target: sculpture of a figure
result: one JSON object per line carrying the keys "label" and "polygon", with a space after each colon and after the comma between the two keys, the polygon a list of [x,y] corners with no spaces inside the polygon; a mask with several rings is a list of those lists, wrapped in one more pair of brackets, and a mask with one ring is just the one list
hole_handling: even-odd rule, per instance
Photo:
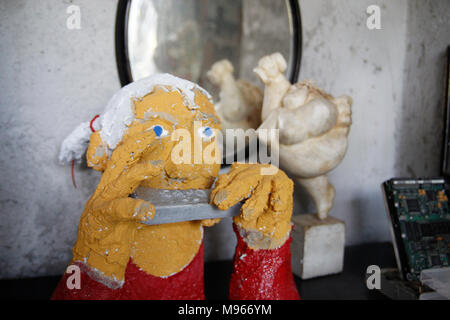
{"label": "sculpture of a figure", "polygon": [[256,129],[260,124],[260,115],[263,98],[263,92],[257,87],[244,80],[235,80],[233,73],[234,68],[229,60],[220,60],[212,65],[211,69],[207,73],[208,79],[214,84],[220,87],[219,97],[220,101],[216,103],[216,110],[221,120],[223,129],[231,128],[236,129],[240,128],[245,130],[250,129]]}
{"label": "sculpture of a figure", "polygon": [[[219,151],[214,133],[220,130],[220,122],[207,92],[191,82],[166,74],[159,74],[129,84],[115,94],[102,115],[94,122],[95,133],[89,133],[89,123],[82,124],[63,143],[60,160],[66,163],[82,157],[84,145],[89,144],[86,156],[88,165],[103,173],[94,193],[86,204],[79,223],[77,240],[73,248],[72,264],[81,269],[81,288],[67,288],[68,274],[64,275],[53,295],[53,299],[204,299],[203,278],[203,227],[215,225],[219,219],[189,221],[157,225],[146,225],[141,222],[151,219],[156,209],[146,200],[129,197],[137,187],[167,189],[209,189],[215,183],[211,196],[211,203],[224,210],[244,200],[240,215],[234,218],[234,229],[238,238],[230,287],[230,299],[299,299],[291,268],[290,241],[293,183],[281,170],[275,170],[273,175],[261,175],[261,169],[270,165],[233,163],[229,172],[218,177],[221,162],[207,163],[192,163],[199,148],[179,148],[180,144],[199,139],[204,151]],[[180,156],[180,151],[185,162],[174,161],[174,154]]]}
{"label": "sculpture of a figure", "polygon": [[[317,216],[321,219],[325,219],[333,205],[335,190],[326,175],[341,162],[346,152],[348,136],[351,124],[351,111],[352,99],[345,95],[336,98],[316,87],[311,82],[303,82],[291,85],[282,73],[286,70],[286,61],[279,52],[262,58],[254,70],[265,85],[263,105],[261,115],[262,124],[259,129],[279,129],[279,143],[271,145],[271,148],[278,148],[280,160],[280,167],[287,171],[305,188],[312,198],[316,206]],[[264,135],[260,135],[260,139],[264,139]]]}

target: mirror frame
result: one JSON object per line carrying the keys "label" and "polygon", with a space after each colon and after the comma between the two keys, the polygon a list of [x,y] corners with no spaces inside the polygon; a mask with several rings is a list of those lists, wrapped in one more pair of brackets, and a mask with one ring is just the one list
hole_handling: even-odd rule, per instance
{"label": "mirror frame", "polygon": [[[133,81],[130,66],[127,45],[127,28],[130,4],[132,0],[119,0],[116,17],[115,36],[115,46],[117,67],[121,86],[125,86]],[[292,64],[291,71],[288,77],[291,83],[297,82],[299,74],[302,54],[302,34],[301,19],[299,1],[297,0],[288,0],[292,21]]]}

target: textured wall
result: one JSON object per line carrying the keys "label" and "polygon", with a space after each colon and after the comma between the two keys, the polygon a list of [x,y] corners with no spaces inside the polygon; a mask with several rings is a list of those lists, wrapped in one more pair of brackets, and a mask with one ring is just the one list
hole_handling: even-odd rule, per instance
{"label": "textured wall", "polygon": [[[349,244],[371,241],[383,241],[390,240],[386,215],[380,188],[380,183],[394,176],[438,176],[439,169],[443,115],[442,108],[444,57],[446,46],[450,44],[450,1],[443,0],[433,1],[412,0],[384,1],[362,0],[329,0],[323,1],[301,0],[304,35],[304,48],[300,77],[315,79],[320,86],[336,95],[345,93],[353,96],[353,125],[350,132],[348,152],[343,162],[330,176],[337,190],[336,202],[331,214],[347,222],[347,240]],[[375,3],[381,7],[381,30],[370,30],[366,28],[366,7]]]}
{"label": "textured wall", "polygon": [[441,156],[443,120],[444,115],[443,100],[445,69],[446,49],[450,44],[450,1],[416,0],[408,2],[408,25],[406,39],[406,50],[404,63],[402,102],[396,118],[396,130],[395,139],[397,147],[395,166],[396,174],[404,176],[430,176],[439,174],[441,166]]}
{"label": "textured wall", "polygon": [[[335,186],[337,194],[334,207],[331,212],[333,216],[345,220],[347,225],[347,242],[351,244],[367,241],[384,241],[389,239],[389,233],[380,186],[382,181],[395,175],[396,145],[394,137],[397,130],[395,123],[402,105],[403,67],[405,57],[407,20],[407,1],[354,1],[350,0],[316,1],[301,1],[304,33],[304,51],[300,75],[301,79],[314,79],[318,85],[334,95],[349,94],[353,99],[353,124],[350,131],[348,152],[340,166],[330,174],[330,179]],[[369,30],[366,26],[366,8],[371,4],[378,4],[381,9],[381,30]]]}
{"label": "textured wall", "polygon": [[[61,273],[71,256],[70,251],[75,239],[78,220],[85,202],[95,186],[99,174],[82,167],[76,168],[77,190],[72,187],[69,167],[61,167],[55,162],[61,140],[79,123],[100,112],[109,98],[119,87],[114,54],[114,21],[117,1],[109,0],[0,0],[0,109],[0,133],[2,140],[0,147],[0,277],[34,276]],[[440,107],[442,88],[443,52],[449,41],[450,1],[396,0],[301,0],[304,37],[301,78],[310,78],[335,95],[347,93],[354,98],[354,124],[351,130],[348,154],[341,165],[330,176],[337,189],[336,205],[331,214],[348,222],[347,242],[353,244],[368,241],[384,241],[390,239],[379,184],[394,175],[437,175],[438,171],[442,114]],[[223,222],[207,232],[206,256],[210,259],[231,258],[235,243],[229,223]],[[366,9],[369,4],[379,4],[382,10],[382,30],[369,31],[366,27]],[[81,30],[67,30],[66,25],[66,8],[72,3],[80,5],[82,13]],[[310,202],[303,200],[303,190],[296,190],[296,214],[311,210]]]}
{"label": "textured wall", "polygon": [[62,140],[79,123],[100,112],[107,101],[120,86],[116,69],[113,38],[114,32],[116,1],[75,1],[81,8],[81,30],[70,30],[66,28],[66,9],[72,1],[26,0],[1,0],[0,5],[0,102],[1,113],[0,120],[0,172],[1,176],[0,193],[0,277],[32,276],[61,273],[71,258],[71,250],[76,234],[78,222],[84,204],[95,187],[97,173],[90,170],[77,168],[76,173],[78,189],[73,189],[69,167],[63,167],[57,164],[57,154]]}

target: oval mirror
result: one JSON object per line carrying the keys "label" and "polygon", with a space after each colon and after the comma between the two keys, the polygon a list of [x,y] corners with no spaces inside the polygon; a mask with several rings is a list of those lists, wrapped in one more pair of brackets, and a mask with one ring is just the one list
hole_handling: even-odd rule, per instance
{"label": "oval mirror", "polygon": [[285,75],[292,83],[297,80],[299,71],[301,54],[301,29],[300,10],[298,0],[250,0],[240,1],[218,0],[119,0],[116,25],[116,54],[121,84],[125,85],[155,73],[167,72],[199,84],[212,94],[214,101],[218,101],[218,88],[209,81],[206,74],[213,64],[222,59],[228,59],[234,67],[234,78],[245,80],[261,88],[264,88],[253,71],[261,57],[276,52],[281,52],[288,62],[288,67]]}
{"label": "oval mirror", "polygon": [[121,0],[118,7],[116,33],[116,48],[120,77],[122,85],[158,72],[167,72],[200,84],[212,93],[216,90],[206,78],[206,73],[214,62],[223,59],[229,59],[235,67],[234,76],[246,80],[256,84],[260,83],[252,71],[262,56],[278,51],[288,60],[287,77],[293,82],[297,79],[300,65],[301,49],[301,26],[298,0],[275,1],[271,0],[250,0],[240,1],[218,0]]}

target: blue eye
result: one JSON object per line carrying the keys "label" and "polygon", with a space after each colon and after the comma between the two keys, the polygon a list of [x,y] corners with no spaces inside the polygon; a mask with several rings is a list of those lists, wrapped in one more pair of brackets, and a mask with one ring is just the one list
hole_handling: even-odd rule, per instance
{"label": "blue eye", "polygon": [[163,133],[163,128],[161,126],[157,125],[156,124],[153,128],[153,130],[158,137],[162,135],[161,134]]}
{"label": "blue eye", "polygon": [[213,129],[211,127],[205,126],[206,127],[201,127],[198,129],[198,133],[200,136],[204,141],[208,141],[212,139],[213,138],[215,134]]}
{"label": "blue eye", "polygon": [[160,125],[154,125],[152,128],[156,136],[156,137],[160,138],[168,135],[168,131],[167,131]]}
{"label": "blue eye", "polygon": [[209,127],[205,127],[207,128],[204,128],[203,132],[205,136],[210,137],[213,135],[213,130]]}

